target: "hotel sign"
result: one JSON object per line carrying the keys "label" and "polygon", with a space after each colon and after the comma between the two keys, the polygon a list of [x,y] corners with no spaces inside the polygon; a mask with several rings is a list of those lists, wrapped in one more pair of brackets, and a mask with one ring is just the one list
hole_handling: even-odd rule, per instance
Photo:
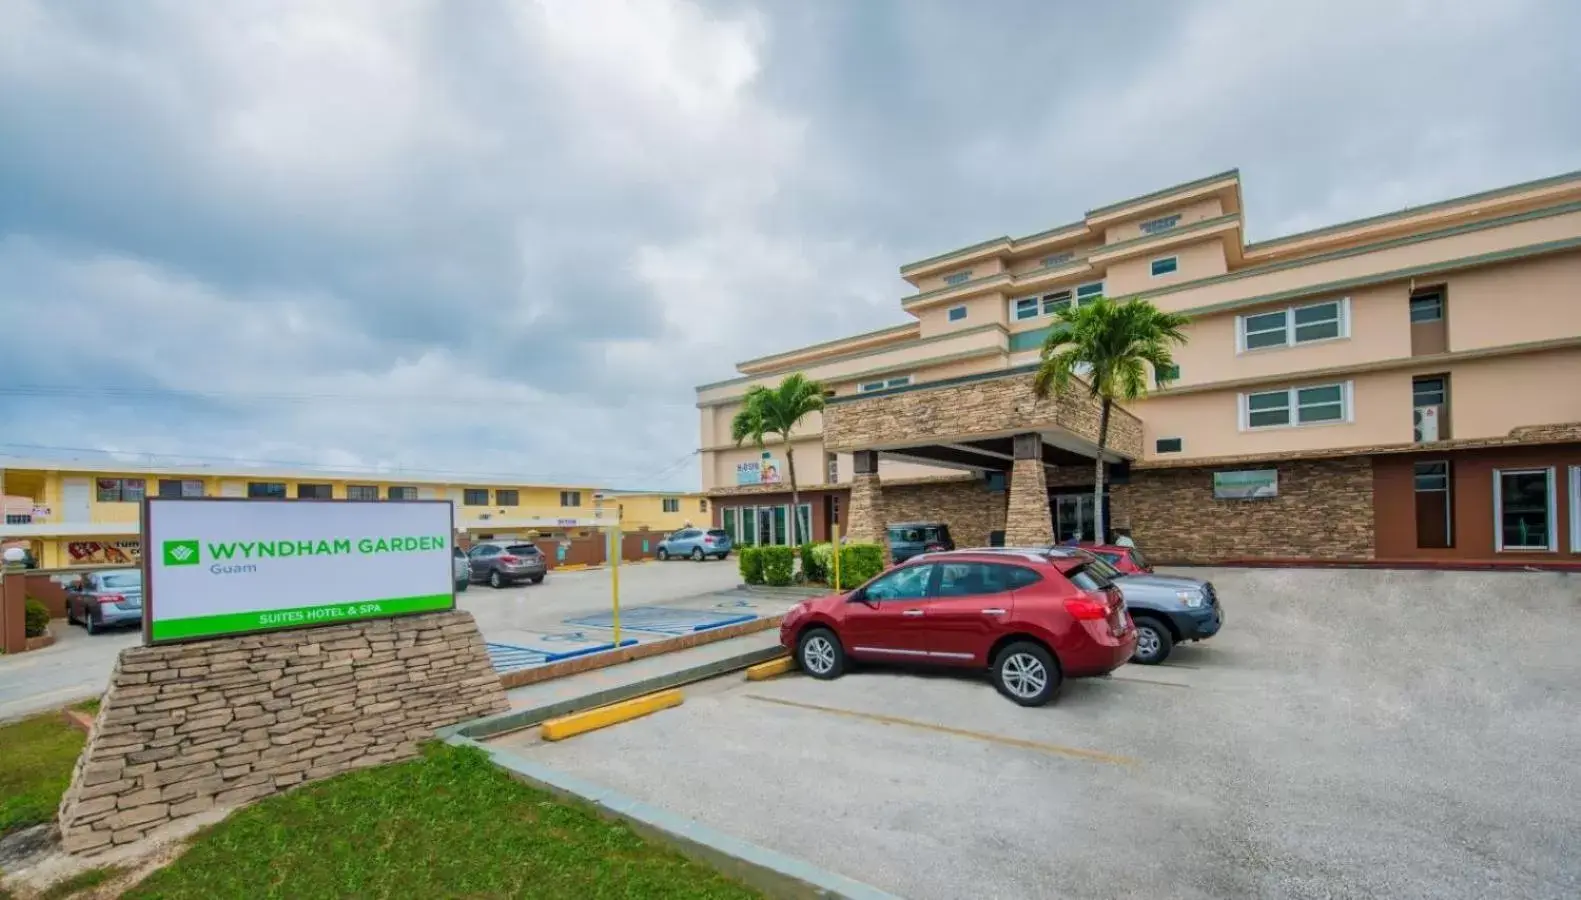
{"label": "hotel sign", "polygon": [[1213,494],[1215,499],[1241,500],[1270,498],[1278,496],[1278,471],[1273,469],[1215,472],[1213,476]]}

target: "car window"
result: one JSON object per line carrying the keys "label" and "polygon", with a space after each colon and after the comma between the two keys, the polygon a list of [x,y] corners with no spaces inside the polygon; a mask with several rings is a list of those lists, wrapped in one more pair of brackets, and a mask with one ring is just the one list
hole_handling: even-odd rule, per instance
{"label": "car window", "polygon": [[940,579],[935,597],[949,597],[1001,593],[1012,589],[1009,581],[1010,573],[1014,567],[996,564],[973,562],[947,562],[938,564],[940,569]]}
{"label": "car window", "polygon": [[1112,582],[1105,576],[1094,568],[1093,563],[1079,566],[1065,573],[1066,577],[1078,588],[1085,591],[1102,591],[1112,586]]}
{"label": "car window", "polygon": [[539,552],[535,544],[512,544],[505,549],[507,553],[523,555],[533,555]]}
{"label": "car window", "polygon": [[1007,581],[1011,590],[1020,590],[1036,584],[1042,580],[1042,574],[1030,568],[1019,566],[1004,566],[1008,570]]}
{"label": "car window", "polygon": [[466,553],[459,547],[453,547],[453,555],[456,557],[465,557]]}
{"label": "car window", "polygon": [[708,535],[717,538],[724,538],[728,537],[728,532],[722,529],[712,529],[708,531]]}
{"label": "car window", "polygon": [[1132,560],[1138,568],[1146,569],[1148,565],[1141,551],[1135,548],[1128,548],[1128,552]]}
{"label": "car window", "polygon": [[1107,582],[1124,575],[1115,566],[1110,563],[1105,555],[1094,551],[1080,549],[1076,551],[1076,555],[1087,561],[1087,568],[1097,573]]}
{"label": "car window", "polygon": [[107,588],[123,588],[140,587],[142,582],[141,573],[125,573],[107,574],[100,577],[103,586]]}
{"label": "car window", "polygon": [[483,558],[489,556],[495,548],[488,545],[480,545],[471,549],[470,556],[474,558]]}
{"label": "car window", "polygon": [[936,527],[929,527],[924,530],[924,539],[929,542],[938,542],[942,540],[940,533],[940,528]]}
{"label": "car window", "polygon": [[889,531],[889,538],[892,542],[917,543],[921,542],[922,536],[920,529],[912,528],[891,528]]}
{"label": "car window", "polygon": [[928,585],[934,568],[933,564],[923,564],[898,569],[881,577],[869,585],[865,592],[866,599],[876,602],[886,602],[926,598]]}

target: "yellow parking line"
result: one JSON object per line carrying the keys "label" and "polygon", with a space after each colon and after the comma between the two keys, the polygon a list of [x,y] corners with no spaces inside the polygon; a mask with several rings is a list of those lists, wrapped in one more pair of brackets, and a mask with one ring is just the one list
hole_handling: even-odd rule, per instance
{"label": "yellow parking line", "polygon": [[669,689],[602,707],[542,722],[541,736],[544,740],[556,741],[680,705],[684,699],[680,689]]}
{"label": "yellow parking line", "polygon": [[1136,766],[1139,761],[1132,758],[1083,749],[962,729],[893,716],[849,710],[749,694],[747,698],[763,702],[797,708],[823,712],[887,724],[908,726],[930,731],[1074,758],[1120,766]]}
{"label": "yellow parking line", "polygon": [[756,681],[765,680],[792,671],[795,667],[794,657],[788,655],[749,667],[746,671],[746,678],[750,681]]}

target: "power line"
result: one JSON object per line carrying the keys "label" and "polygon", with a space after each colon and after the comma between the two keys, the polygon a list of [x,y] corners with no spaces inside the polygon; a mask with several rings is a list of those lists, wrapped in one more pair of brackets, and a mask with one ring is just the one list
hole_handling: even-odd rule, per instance
{"label": "power line", "polygon": [[[491,480],[512,480],[526,484],[540,483],[541,477],[515,473],[396,467],[346,466],[328,466],[317,463],[259,458],[166,453],[136,450],[121,450],[0,442],[0,447],[58,453],[84,453],[108,456],[133,456],[146,458],[149,464],[169,468],[180,468],[189,460],[203,460],[234,465],[258,465],[300,469],[327,474],[366,475],[434,475]],[[567,478],[562,475],[553,476],[564,482],[582,482],[602,486],[614,479],[637,481],[660,478],[675,472],[701,451],[692,450],[660,469],[657,474],[646,474],[637,470],[614,474],[606,473],[597,478]],[[0,457],[19,459],[31,458],[19,454],[0,451]],[[134,462],[124,459],[105,459],[103,463]],[[174,462],[157,463],[156,458]],[[196,466],[203,470],[210,466]],[[82,460],[58,460],[64,462]]]}

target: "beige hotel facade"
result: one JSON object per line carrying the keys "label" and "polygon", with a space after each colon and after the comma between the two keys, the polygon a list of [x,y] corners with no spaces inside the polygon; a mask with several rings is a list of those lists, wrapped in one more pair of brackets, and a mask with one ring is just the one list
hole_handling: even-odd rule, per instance
{"label": "beige hotel facade", "polygon": [[[898,301],[905,320],[896,326],[741,362],[738,377],[698,387],[703,485],[715,523],[749,543],[789,542],[788,454],[793,454],[803,496],[801,526],[822,540],[835,522],[855,539],[882,539],[888,524],[946,521],[960,546],[1091,537],[1097,411],[1083,391],[1040,401],[1031,392],[1031,374],[1054,311],[1102,294],[1118,300],[1143,299],[1191,318],[1173,382],[1115,413],[1106,455],[1108,523],[1126,528],[1157,561],[1188,563],[1271,561],[1553,565],[1581,563],[1581,171],[1255,243],[1245,242],[1241,178],[1229,171],[1088,211],[1081,219],[1021,238],[997,237],[900,267],[912,291]],[[825,413],[808,417],[790,445],[736,448],[728,437],[743,392],[797,372],[819,380],[830,390]]]}

